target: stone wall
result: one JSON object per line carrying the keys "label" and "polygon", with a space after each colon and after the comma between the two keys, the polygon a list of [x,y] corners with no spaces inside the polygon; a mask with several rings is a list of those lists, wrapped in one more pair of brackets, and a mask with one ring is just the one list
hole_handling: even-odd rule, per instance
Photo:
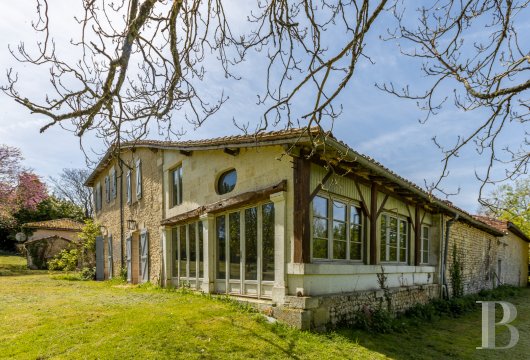
{"label": "stone wall", "polygon": [[389,310],[393,313],[400,313],[417,304],[424,304],[439,296],[439,285],[436,284],[391,288],[386,291],[382,290],[362,291],[313,297],[300,297],[288,296],[284,305],[272,308],[273,314],[276,318],[302,329],[310,329],[319,331],[332,329],[342,324],[351,323],[358,312],[370,310],[381,309]]}
{"label": "stone wall", "polygon": [[497,237],[459,221],[456,221],[450,228],[448,247],[448,253],[446,271],[446,278],[449,294],[453,293],[451,273],[451,267],[454,263],[455,257],[460,264],[463,289],[464,294],[476,293],[483,289],[490,289],[494,287],[495,268],[497,260]]}
{"label": "stone wall", "polygon": [[498,255],[496,267],[499,279],[502,283],[517,286],[526,286],[528,281],[528,243],[509,231],[504,237],[497,240],[498,246]]}
{"label": "stone wall", "polygon": [[[152,283],[159,284],[162,269],[160,225],[162,218],[162,151],[140,148],[134,151],[126,150],[121,156],[123,163],[123,175],[115,159],[110,162],[105,171],[101,173],[94,183],[101,182],[102,192],[102,210],[96,213],[96,220],[107,228],[107,235],[105,239],[105,276],[109,278],[107,260],[107,247],[108,235],[112,235],[113,261],[113,276],[118,276],[121,266],[126,266],[126,238],[131,236],[133,243],[133,279],[138,280],[138,262],[136,258],[138,254],[139,233],[143,229],[147,229],[149,236],[149,279]],[[108,203],[106,202],[105,187],[105,176],[109,175],[112,168],[116,169],[117,179],[117,196]],[[136,178],[135,163],[136,159],[141,159],[142,185],[142,194],[140,198],[136,198],[135,176]],[[127,170],[131,168],[132,198],[131,204],[127,204],[126,181]],[[123,235],[121,234],[120,217],[120,191],[123,191]],[[136,221],[137,230],[133,231],[127,230],[127,219]]]}

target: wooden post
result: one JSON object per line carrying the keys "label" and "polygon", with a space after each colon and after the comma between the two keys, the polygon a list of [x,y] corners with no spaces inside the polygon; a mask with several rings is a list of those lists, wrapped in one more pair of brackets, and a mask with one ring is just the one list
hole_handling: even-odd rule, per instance
{"label": "wooden post", "polygon": [[421,228],[420,209],[418,205],[416,205],[415,210],[414,230],[415,242],[414,241],[415,247],[414,251],[415,257],[414,256],[415,259],[414,264],[415,266],[419,266],[421,262]]}
{"label": "wooden post", "polygon": [[377,226],[378,208],[377,204],[378,196],[378,185],[374,182],[372,182],[371,189],[370,215],[370,261],[369,263],[373,265],[377,264],[377,241],[376,243],[377,235]]}
{"label": "wooden post", "polygon": [[310,263],[310,252],[311,248],[310,243],[310,218],[309,214],[310,198],[310,161],[302,156],[294,158],[294,217],[293,221],[294,231],[294,250],[293,259],[294,263]]}

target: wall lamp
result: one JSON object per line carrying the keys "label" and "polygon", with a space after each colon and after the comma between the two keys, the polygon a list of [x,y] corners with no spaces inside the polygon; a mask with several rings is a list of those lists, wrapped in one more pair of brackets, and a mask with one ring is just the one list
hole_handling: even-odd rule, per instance
{"label": "wall lamp", "polygon": [[127,221],[127,229],[132,231],[136,230],[137,226],[137,222],[135,220],[131,219],[130,219],[128,220]]}
{"label": "wall lamp", "polygon": [[108,232],[107,227],[103,225],[100,225],[99,228],[100,232],[103,236],[107,236]]}

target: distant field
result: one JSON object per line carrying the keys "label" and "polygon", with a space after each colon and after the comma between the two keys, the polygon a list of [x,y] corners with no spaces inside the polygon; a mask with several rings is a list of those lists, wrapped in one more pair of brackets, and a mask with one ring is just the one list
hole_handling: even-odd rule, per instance
{"label": "distant field", "polygon": [[[194,294],[162,290],[149,286],[135,287],[115,282],[91,282],[56,280],[46,272],[29,272],[20,268],[26,264],[23,258],[0,256],[0,291],[0,358],[13,359],[157,359],[174,358],[197,359],[353,359],[527,359],[530,351],[530,289],[526,289],[522,295],[510,300],[518,307],[519,318],[514,324],[520,329],[520,343],[512,350],[478,351],[474,348],[480,345],[480,311],[455,319],[446,318],[411,329],[406,333],[376,335],[358,331],[343,330],[332,334],[317,334],[299,331],[280,325],[268,323],[262,316],[240,308],[228,302]],[[504,339],[501,333],[499,343]]]}

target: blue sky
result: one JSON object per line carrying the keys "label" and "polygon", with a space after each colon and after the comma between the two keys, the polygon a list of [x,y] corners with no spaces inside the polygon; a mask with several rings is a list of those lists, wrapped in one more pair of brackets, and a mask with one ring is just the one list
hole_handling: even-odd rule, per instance
{"label": "blue sky", "polygon": [[[422,85],[426,81],[420,72],[420,63],[401,56],[396,43],[380,41],[378,37],[389,26],[388,19],[381,18],[376,31],[367,40],[367,52],[375,62],[375,66],[362,61],[354,78],[338,100],[344,107],[343,114],[333,125],[333,134],[354,149],[374,158],[402,176],[422,186],[435,180],[441,173],[441,154],[430,139],[436,135],[448,144],[455,140],[457,136],[470,131],[483,114],[460,112],[449,106],[427,124],[421,124],[417,121],[423,116],[414,102],[398,99],[375,88],[374,84],[392,80],[396,83]],[[0,142],[21,148],[27,165],[46,180],[66,167],[85,167],[85,158],[79,146],[79,139],[69,132],[58,127],[53,127],[41,135],[38,130],[46,121],[40,116],[31,114],[8,97],[0,94]],[[197,139],[240,133],[232,124],[232,120],[256,124],[265,109],[256,105],[257,95],[262,89],[263,65],[258,56],[252,55],[238,70],[242,80],[228,83],[215,69],[209,69],[208,82],[203,85],[208,93],[217,94],[224,90],[230,98],[223,108],[200,128],[194,129],[182,121],[184,114],[174,113],[174,124],[181,124],[187,132],[183,139]],[[30,45],[37,40],[31,29],[35,4],[31,1],[20,1],[12,4],[0,16],[0,69],[12,67],[21,74],[21,89],[28,97],[41,96],[50,90],[47,81],[47,71],[43,68],[37,70],[14,61],[8,51],[8,44],[14,47],[22,40]],[[461,153],[457,161],[452,164],[449,178],[444,182],[447,190],[461,189],[460,194],[449,199],[457,205],[471,212],[476,212],[479,183],[475,178],[475,171],[484,171],[485,165],[484,160],[470,147]],[[66,41],[76,28],[71,18],[73,3],[55,0],[50,2],[52,20],[60,17],[63,21],[53,24],[58,35],[57,42]],[[93,137],[84,141],[86,149],[94,149],[93,160],[103,150],[101,142]],[[516,143],[521,135],[515,129],[506,134],[505,141]],[[5,84],[5,77],[1,77],[0,82]],[[156,133],[152,132],[149,137],[156,137]],[[297,106],[304,105],[302,100]]]}

